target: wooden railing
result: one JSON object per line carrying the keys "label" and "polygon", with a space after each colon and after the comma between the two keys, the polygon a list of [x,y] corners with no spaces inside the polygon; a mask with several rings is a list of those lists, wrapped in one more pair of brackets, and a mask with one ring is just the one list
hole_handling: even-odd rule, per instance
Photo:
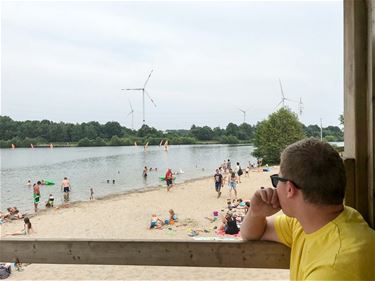
{"label": "wooden railing", "polygon": [[172,241],[141,240],[137,241],[131,240],[76,240],[66,239],[62,240],[26,239],[21,240],[3,239],[0,242],[0,261],[17,261],[31,263],[66,264],[125,265],[172,266],[213,267],[254,268],[274,268],[285,269],[289,268],[290,252],[289,248],[279,243],[262,241]]}

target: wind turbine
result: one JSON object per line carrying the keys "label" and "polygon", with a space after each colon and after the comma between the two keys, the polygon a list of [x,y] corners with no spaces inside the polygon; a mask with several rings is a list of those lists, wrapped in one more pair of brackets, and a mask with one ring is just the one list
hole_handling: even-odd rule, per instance
{"label": "wind turbine", "polygon": [[300,100],[298,105],[300,117],[302,115],[304,107],[303,106],[302,99],[300,96]]}
{"label": "wind turbine", "polygon": [[131,122],[132,126],[132,130],[134,130],[134,111],[131,104],[130,100],[129,99],[129,103],[131,111],[128,113],[127,118],[130,114],[132,117],[132,124]]}
{"label": "wind turbine", "polygon": [[284,94],[282,84],[280,79],[279,78],[279,82],[281,93],[281,97],[282,95],[281,101],[276,105],[274,109],[277,109],[275,108],[279,107],[280,104],[282,104],[282,107],[285,107],[285,101],[296,102],[296,101],[286,98]]}
{"label": "wind turbine", "polygon": [[152,69],[151,71],[143,86],[143,88],[134,88],[122,89],[120,90],[133,91],[142,91],[142,97],[143,115],[143,124],[145,124],[145,93],[147,96],[156,108],[156,104],[155,103],[146,90],[146,86],[150,78],[153,71]]}
{"label": "wind turbine", "polygon": [[244,115],[244,119],[243,123],[247,122],[246,121],[246,113],[248,110],[249,109],[245,110],[241,109],[242,108],[237,107],[239,111],[240,110],[243,114]]}

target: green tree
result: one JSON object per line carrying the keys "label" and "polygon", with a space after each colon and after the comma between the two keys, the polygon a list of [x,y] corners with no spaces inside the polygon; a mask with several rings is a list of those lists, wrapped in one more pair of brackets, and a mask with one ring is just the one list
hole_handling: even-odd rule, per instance
{"label": "green tree", "polygon": [[256,148],[253,153],[254,156],[263,158],[263,163],[274,164],[278,164],[280,161],[280,154],[288,145],[297,141],[305,137],[301,124],[298,120],[297,115],[293,113],[287,108],[284,107],[272,114],[265,120],[264,120],[257,125],[255,133],[254,144]]}

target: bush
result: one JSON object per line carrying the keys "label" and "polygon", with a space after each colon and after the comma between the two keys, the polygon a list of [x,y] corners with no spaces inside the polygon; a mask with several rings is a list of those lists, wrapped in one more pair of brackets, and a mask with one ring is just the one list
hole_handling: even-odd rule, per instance
{"label": "bush", "polygon": [[287,108],[283,107],[276,112],[272,114],[265,120],[259,123],[256,128],[254,141],[255,149],[253,153],[255,157],[263,158],[263,163],[274,164],[278,164],[280,161],[280,153],[289,145],[305,137],[301,124],[298,120],[297,115],[293,113]]}

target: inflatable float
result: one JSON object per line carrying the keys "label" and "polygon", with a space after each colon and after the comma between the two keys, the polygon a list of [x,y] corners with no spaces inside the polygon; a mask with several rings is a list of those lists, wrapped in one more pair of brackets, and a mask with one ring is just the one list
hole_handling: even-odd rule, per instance
{"label": "inflatable float", "polygon": [[[165,176],[160,176],[159,179],[163,181],[165,181]],[[173,176],[172,180],[175,180],[176,178],[177,177]]]}
{"label": "inflatable float", "polygon": [[44,180],[42,183],[42,184],[47,185],[54,185],[56,184],[52,181],[48,180]]}

